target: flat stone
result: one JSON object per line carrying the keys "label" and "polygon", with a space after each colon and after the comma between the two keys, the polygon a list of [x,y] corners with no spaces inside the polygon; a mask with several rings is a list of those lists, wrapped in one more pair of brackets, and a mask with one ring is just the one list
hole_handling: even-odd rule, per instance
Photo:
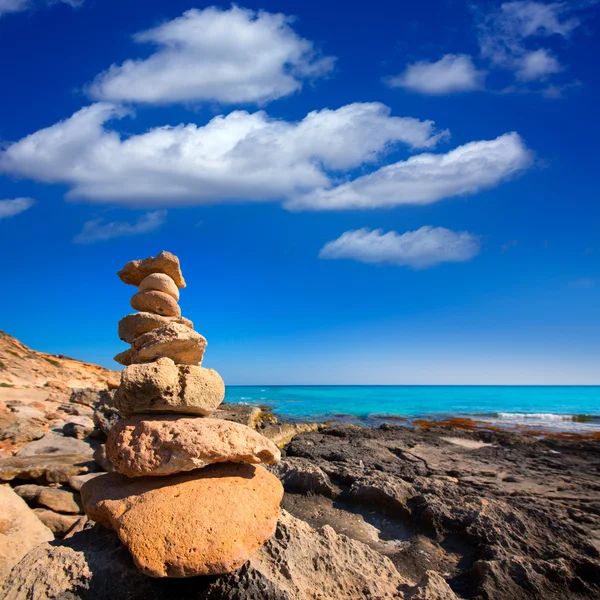
{"label": "flat stone", "polygon": [[80,440],[93,436],[96,431],[96,429],[93,419],[87,416],[82,416],[80,417],[74,417],[66,423],[62,428],[63,435],[67,437],[73,437]]}
{"label": "flat stone", "polygon": [[64,537],[79,520],[81,516],[77,515],[70,515],[60,514],[51,510],[42,508],[36,508],[33,511],[39,520],[51,530],[55,536],[60,538]]}
{"label": "flat stone", "polygon": [[0,490],[0,583],[9,574],[13,566],[17,564],[31,549],[40,544],[55,539],[52,531],[39,521],[35,514],[19,496],[8,486],[1,485]]}
{"label": "flat stone", "polygon": [[128,343],[133,343],[134,339],[148,332],[168,324],[174,322],[184,325],[193,330],[193,322],[183,317],[167,317],[148,312],[138,312],[126,316],[121,319],[118,324],[118,334],[120,339]]}
{"label": "flat stone", "polygon": [[123,372],[122,383],[114,398],[114,406],[123,415],[130,415],[138,413],[165,412],[173,412],[209,416],[219,405],[225,396],[225,386],[223,380],[216,371],[197,366],[176,365],[170,358],[161,358],[155,362],[129,366]]}
{"label": "flat stone", "polygon": [[140,260],[134,260],[127,263],[122,270],[117,274],[124,283],[132,285],[139,286],[144,278],[153,273],[163,273],[169,275],[173,280],[178,288],[182,288],[186,287],[186,283],[182,275],[179,258],[167,251],[163,251],[155,257],[151,257]]}
{"label": "flat stone", "polygon": [[283,495],[283,487],[277,478],[260,466],[225,463],[186,473],[167,476],[158,480],[152,477],[130,479],[114,473],[93,479],[84,485],[81,492],[86,513],[94,521],[114,529],[131,554],[137,567],[145,574],[154,577],[187,577],[230,572],[242,566],[274,534],[279,514],[279,505]]}
{"label": "flat stone", "polygon": [[101,472],[97,472],[95,473],[90,473],[69,477],[68,481],[68,485],[73,489],[80,492],[82,485],[91,479],[105,474]]}
{"label": "flat stone", "polygon": [[122,419],[110,432],[106,445],[107,455],[118,472],[129,477],[149,475],[161,476],[205,467],[214,463],[230,463],[271,464],[280,460],[280,451],[272,442],[256,431],[237,423],[212,418],[167,416],[151,417],[144,415]]}
{"label": "flat stone", "polygon": [[114,467],[111,461],[107,456],[105,444],[101,444],[96,449],[93,455],[94,460],[96,463],[103,471],[110,472],[114,471]]}
{"label": "flat stone", "polygon": [[40,505],[60,513],[75,514],[83,513],[79,495],[72,491],[62,489],[31,484],[25,484],[14,488],[14,491],[27,502]]}
{"label": "flat stone", "polygon": [[17,452],[15,456],[21,457],[39,455],[66,454],[72,455],[75,454],[87,454],[91,457],[93,453],[93,448],[85,441],[53,433],[47,433],[41,439],[27,443]]}
{"label": "flat stone", "polygon": [[172,278],[163,273],[154,273],[144,278],[138,287],[139,291],[159,291],[169,295],[176,301],[178,301],[180,296],[179,290]]}
{"label": "flat stone", "polygon": [[136,310],[153,313],[163,316],[181,316],[181,310],[177,302],[169,295],[159,291],[141,291],[131,297],[130,306]]}
{"label": "flat stone", "polygon": [[14,456],[6,458],[0,458],[0,480],[9,481],[15,479],[35,479],[50,483],[66,483],[69,477],[98,470],[96,463],[92,460],[90,454],[59,454],[24,456]]}
{"label": "flat stone", "polygon": [[171,359],[177,364],[199,365],[202,361],[207,343],[206,339],[194,330],[178,323],[171,323],[162,327],[153,330],[135,339],[133,345],[137,352],[132,358],[132,363],[138,364],[153,361],[159,358],[166,357]]}
{"label": "flat stone", "polygon": [[114,356],[113,360],[118,363],[124,366],[128,366],[132,364],[132,358],[136,355],[136,351],[134,348],[130,348],[122,352],[121,352]]}

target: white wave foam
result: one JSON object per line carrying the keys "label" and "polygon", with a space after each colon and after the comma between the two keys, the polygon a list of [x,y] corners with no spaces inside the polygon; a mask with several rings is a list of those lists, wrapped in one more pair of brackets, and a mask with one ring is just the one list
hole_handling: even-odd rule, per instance
{"label": "white wave foam", "polygon": [[515,420],[522,421],[520,420],[565,421],[574,421],[576,416],[567,414],[539,413],[498,413],[497,418],[505,420]]}

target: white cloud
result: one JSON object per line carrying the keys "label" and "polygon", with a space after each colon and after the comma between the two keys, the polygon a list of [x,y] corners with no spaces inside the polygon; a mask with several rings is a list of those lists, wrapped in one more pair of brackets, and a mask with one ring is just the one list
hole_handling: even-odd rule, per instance
{"label": "white cloud", "polygon": [[64,183],[72,187],[68,195],[93,201],[120,203],[135,206],[160,206],[216,203],[229,200],[272,201],[331,186],[330,172],[348,170],[376,160],[393,145],[402,142],[414,148],[431,148],[442,138],[448,137],[447,131],[436,131],[433,122],[390,116],[388,107],[377,103],[355,103],[333,110],[325,109],[309,113],[300,123],[272,119],[262,111],[251,114],[241,110],[216,117],[202,127],[194,124],[160,127],[122,139],[119,134],[106,128],[104,123],[127,114],[123,109],[111,104],[99,103],[80,110],[68,119],[34,133],[11,145],[0,156],[0,171],[52,183]]}
{"label": "white cloud", "polygon": [[64,3],[74,7],[80,6],[84,0],[0,0],[0,17],[4,14],[21,12],[39,7],[39,6],[48,5],[48,6],[60,3]]}
{"label": "white cloud", "polygon": [[179,102],[217,102],[228,104],[244,102],[261,104],[293,93],[301,89],[303,80],[325,75],[333,68],[334,58],[319,56],[311,42],[298,36],[290,26],[291,19],[283,14],[273,14],[263,11],[256,12],[234,6],[225,12],[216,7],[189,10],[180,17],[149,30],[137,34],[134,39],[139,43],[154,43],[159,48],[146,59],[124,61],[123,65],[114,65],[95,79],[88,91],[94,99],[159,104]]}
{"label": "white cloud", "polygon": [[35,199],[24,197],[13,199],[0,200],[0,219],[12,217],[17,215],[27,210],[35,204]]}
{"label": "white cloud", "polygon": [[557,73],[563,70],[557,59],[544,49],[528,52],[519,59],[516,74],[517,78],[522,81],[533,81],[546,79],[550,75]]}
{"label": "white cloud", "polygon": [[482,88],[485,73],[476,69],[470,56],[462,54],[447,54],[435,62],[421,61],[408,65],[404,73],[395,77],[388,78],[387,82],[390,87],[398,87],[429,95],[443,95],[458,92],[472,91]]}
{"label": "white cloud", "polygon": [[504,2],[497,9],[481,17],[479,25],[479,40],[482,56],[490,60],[493,65],[514,71],[519,80],[528,82],[545,79],[549,76],[563,70],[558,60],[545,48],[531,48],[527,45],[538,39],[556,36],[567,38],[580,24],[580,20],[571,14],[577,7],[566,3],[556,2],[547,4],[530,1]]}
{"label": "white cloud", "polygon": [[319,256],[324,259],[350,259],[365,263],[383,263],[410,267],[416,269],[423,269],[445,262],[467,262],[480,253],[480,242],[478,237],[466,232],[459,233],[440,227],[425,226],[415,231],[409,231],[402,234],[392,231],[385,233],[381,229],[373,230],[366,228],[346,232],[337,239],[326,244],[322,249]]}
{"label": "white cloud", "polygon": [[157,210],[146,214],[139,217],[135,223],[119,222],[115,222],[103,223],[103,219],[94,219],[86,222],[81,232],[74,238],[73,242],[85,244],[108,240],[118,237],[129,236],[147,233],[154,231],[163,225],[166,222],[167,210]]}
{"label": "white cloud", "polygon": [[295,197],[286,205],[292,209],[336,210],[345,209],[390,207],[406,204],[429,204],[449,197],[474,194],[482,190],[494,187],[531,166],[533,157],[518,134],[513,132],[489,141],[477,141],[460,146],[445,154],[421,154],[381,168],[377,171],[332,188],[323,187],[307,194]]}

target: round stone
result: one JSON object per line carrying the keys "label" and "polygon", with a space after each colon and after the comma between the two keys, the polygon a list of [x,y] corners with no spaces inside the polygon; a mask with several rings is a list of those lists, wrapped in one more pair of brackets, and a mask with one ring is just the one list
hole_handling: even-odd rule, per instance
{"label": "round stone", "polygon": [[149,275],[143,279],[139,286],[139,291],[159,291],[169,295],[174,298],[175,301],[178,301],[180,296],[179,290],[172,278],[164,273],[155,273]]}
{"label": "round stone", "polygon": [[93,520],[116,531],[120,539],[130,552],[137,567],[145,574],[154,577],[188,577],[220,574],[230,572],[242,566],[274,534],[279,514],[279,507],[283,494],[283,488],[278,478],[258,465],[224,463],[189,472],[160,478],[146,477],[130,479],[116,473],[110,473],[93,479],[82,485],[81,494],[86,513]]}
{"label": "round stone", "polygon": [[106,445],[106,452],[116,471],[129,477],[135,477],[148,475],[161,476],[202,468],[214,463],[227,463],[271,464],[280,460],[280,452],[273,442],[256,431],[242,424],[213,418],[141,415],[122,419],[111,429]]}
{"label": "round stone", "polygon": [[130,304],[136,310],[157,314],[163,316],[174,316],[179,317],[181,314],[181,310],[175,299],[169,295],[159,291],[142,291],[132,296]]}

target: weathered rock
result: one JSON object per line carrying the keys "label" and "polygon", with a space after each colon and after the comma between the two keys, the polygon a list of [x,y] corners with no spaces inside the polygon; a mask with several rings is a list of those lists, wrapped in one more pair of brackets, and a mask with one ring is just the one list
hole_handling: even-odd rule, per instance
{"label": "weathered rock", "polygon": [[96,449],[93,454],[93,458],[96,463],[103,471],[108,472],[114,472],[114,467],[107,455],[106,448],[106,444],[100,444]]}
{"label": "weathered rock", "polygon": [[244,464],[217,464],[192,472],[164,477],[159,480],[149,477],[129,479],[114,473],[93,479],[82,486],[81,494],[86,513],[93,520],[105,526],[114,528],[131,553],[137,566],[146,574],[155,577],[183,577],[223,573],[238,568],[252,556],[275,531],[283,489],[278,479],[260,466]]}
{"label": "weathered rock", "polygon": [[67,532],[63,537],[63,539],[67,539],[84,530],[93,526],[94,523],[85,515],[81,515],[77,520]]}
{"label": "weathered rock", "polygon": [[197,365],[201,363],[207,343],[205,338],[195,331],[179,323],[171,323],[153,330],[135,339],[133,344],[138,353],[132,358],[132,363],[143,363],[153,361],[162,357],[168,357],[178,364]]}
{"label": "weathered rock", "polygon": [[41,439],[27,443],[15,454],[19,457],[41,455],[64,454],[76,454],[92,456],[93,450],[89,443],[84,441],[52,433],[47,433]]}
{"label": "weathered rock", "polygon": [[261,429],[262,434],[269,439],[279,447],[281,448],[285,446],[296,436],[302,433],[313,431],[318,431],[319,427],[317,423],[269,423]]}
{"label": "weathered rock", "polygon": [[120,417],[117,410],[114,405],[114,398],[116,392],[112,393],[109,401],[102,401],[97,405],[92,417],[95,424],[104,435],[108,435],[110,430],[119,419]]}
{"label": "weathered rock", "polygon": [[225,393],[224,382],[216,371],[197,366],[176,365],[170,358],[161,358],[155,362],[127,367],[123,373],[121,386],[114,397],[114,406],[123,415],[153,412],[176,412],[206,416],[211,414],[223,400]]}
{"label": "weathered rock", "polygon": [[62,428],[63,435],[69,437],[73,437],[79,440],[82,440],[89,437],[93,437],[96,431],[96,427],[92,418],[85,416],[84,416],[68,421]]}
{"label": "weathered rock", "polygon": [[254,430],[240,424],[211,418],[170,416],[152,417],[145,415],[122,419],[111,431],[106,444],[107,455],[118,472],[129,477],[148,475],[167,475],[205,467],[214,463],[231,463],[270,464],[280,460],[280,451],[272,442]]}
{"label": "weathered rock", "polygon": [[179,290],[172,278],[163,273],[157,273],[146,276],[139,285],[139,291],[159,291],[169,295],[176,301],[178,301],[180,296]]}
{"label": "weathered rock", "polygon": [[179,259],[171,253],[166,251],[163,251],[155,257],[151,257],[144,259],[131,261],[126,264],[122,270],[117,274],[124,283],[132,285],[139,286],[143,279],[149,275],[155,273],[163,273],[169,275],[173,280],[178,288],[185,288],[186,284],[181,272]]}
{"label": "weathered rock", "polygon": [[114,394],[112,390],[104,389],[100,390],[92,388],[80,388],[72,390],[69,401],[73,403],[82,405],[94,408],[99,404],[110,402]]}
{"label": "weathered rock", "polygon": [[406,600],[461,600],[452,590],[443,577],[434,571],[429,570],[425,574],[417,586],[406,593],[405,596]]}
{"label": "weathered rock", "polygon": [[75,454],[67,455],[59,454],[24,456],[15,456],[7,458],[0,458],[0,480],[9,481],[15,479],[35,479],[50,483],[64,483],[68,481],[69,477],[99,470],[96,464],[89,455],[90,454]]}
{"label": "weathered rock", "polygon": [[14,491],[28,503],[37,504],[60,513],[75,514],[79,514],[83,512],[82,506],[80,500],[79,495],[74,492],[68,490],[31,484],[14,487]]}
{"label": "weathered rock", "polygon": [[10,487],[1,485],[0,490],[0,584],[7,575],[14,565],[33,548],[37,545],[54,539],[52,532],[43,524],[39,520],[27,505]]}
{"label": "weathered rock", "polygon": [[166,317],[148,312],[138,312],[126,316],[121,319],[118,324],[118,334],[120,339],[128,343],[133,343],[134,339],[148,332],[173,322],[178,323],[187,327],[193,330],[193,322],[183,317]]}
{"label": "weathered rock", "polygon": [[289,457],[284,460],[276,464],[271,465],[268,470],[277,476],[281,481],[286,491],[292,491],[306,493],[316,493],[331,498],[337,497],[341,492],[339,488],[333,485],[329,477],[324,471],[307,459],[301,458]]}
{"label": "weathered rock", "polygon": [[55,536],[61,538],[79,521],[80,517],[79,515],[68,515],[59,513],[48,509],[40,508],[36,508],[32,510],[36,516],[44,525],[50,529]]}
{"label": "weathered rock", "polygon": [[162,292],[156,291],[141,291],[132,296],[130,303],[131,307],[140,311],[154,313],[163,316],[174,316],[179,317],[181,314],[181,309],[175,299],[171,296]]}
{"label": "weathered rock", "polygon": [[258,429],[262,422],[262,417],[263,413],[260,408],[254,406],[228,403],[224,403],[218,406],[212,415],[212,417],[235,422],[243,424],[253,429]]}
{"label": "weathered rock", "polygon": [[104,474],[103,472],[97,472],[95,473],[88,473],[86,474],[73,476],[68,479],[68,485],[73,489],[80,492],[82,485],[91,479],[100,476]]}
{"label": "weathered rock", "polygon": [[113,359],[116,362],[122,365],[127,366],[133,364],[133,358],[136,354],[136,350],[133,348],[128,348],[128,349],[115,355]]}
{"label": "weathered rock", "polygon": [[0,591],[0,595],[7,600],[46,600],[51,597],[75,600],[111,600],[123,598],[130,600],[287,600],[387,600],[403,598],[398,590],[415,584],[398,574],[390,560],[361,543],[336,534],[330,527],[316,530],[282,510],[275,535],[243,566],[235,572],[215,577],[161,580],[147,577],[135,568],[131,559],[114,532],[99,526],[84,531],[67,540],[42,545],[33,550],[16,566]]}

